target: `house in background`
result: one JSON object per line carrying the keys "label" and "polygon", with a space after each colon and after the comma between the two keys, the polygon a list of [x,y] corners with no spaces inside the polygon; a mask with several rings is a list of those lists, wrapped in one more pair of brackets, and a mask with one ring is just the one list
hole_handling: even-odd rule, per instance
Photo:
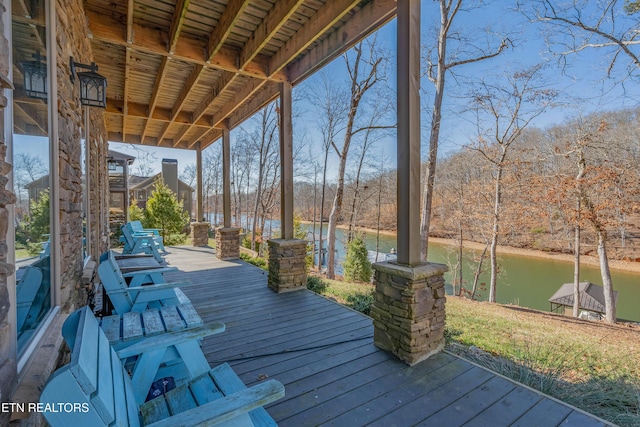
{"label": "house in background", "polygon": [[131,200],[137,200],[137,206],[143,209],[146,208],[146,204],[148,199],[155,188],[155,183],[157,179],[162,178],[167,186],[176,194],[178,200],[183,203],[183,210],[189,213],[190,217],[193,217],[192,207],[193,205],[193,193],[196,190],[178,178],[178,163],[176,159],[162,159],[162,172],[150,177],[130,176],[129,181],[130,194]]}
{"label": "house in background", "polygon": [[130,203],[129,194],[129,176],[130,178],[129,168],[135,160],[135,157],[109,149],[108,154],[109,199],[109,220],[110,224],[117,223],[125,223],[128,219],[128,207]]}

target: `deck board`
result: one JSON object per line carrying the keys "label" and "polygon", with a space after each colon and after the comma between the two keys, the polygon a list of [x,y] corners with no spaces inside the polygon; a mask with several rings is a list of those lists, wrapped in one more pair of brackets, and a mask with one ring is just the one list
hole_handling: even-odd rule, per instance
{"label": "deck board", "polygon": [[180,271],[166,274],[167,280],[191,280],[193,284],[183,289],[206,324],[216,321],[225,323],[227,332],[205,338],[201,346],[211,366],[228,361],[247,386],[272,377],[285,385],[285,397],[265,408],[281,427],[328,425],[354,427],[367,425],[394,426],[424,425],[469,426],[603,426],[602,421],[443,351],[411,368],[373,345],[373,326],[370,318],[306,290],[278,294],[267,288],[267,273],[241,261],[219,261],[210,248],[171,247],[165,259]]}

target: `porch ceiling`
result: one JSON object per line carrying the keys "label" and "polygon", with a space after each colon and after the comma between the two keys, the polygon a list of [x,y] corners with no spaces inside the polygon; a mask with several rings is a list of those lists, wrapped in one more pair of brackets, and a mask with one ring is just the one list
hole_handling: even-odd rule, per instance
{"label": "porch ceiling", "polygon": [[194,149],[198,141],[204,149],[219,138],[223,127],[233,128],[278,96],[279,82],[288,80],[295,85],[358,41],[395,16],[396,0],[191,0],[85,0],[84,5],[89,25],[93,55],[101,73],[108,78],[106,119],[109,141],[179,148]]}

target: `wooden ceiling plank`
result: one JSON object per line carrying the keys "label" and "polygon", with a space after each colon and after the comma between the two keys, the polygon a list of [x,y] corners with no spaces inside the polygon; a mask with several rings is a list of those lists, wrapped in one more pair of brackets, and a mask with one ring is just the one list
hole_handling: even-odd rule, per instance
{"label": "wooden ceiling plank", "polygon": [[17,102],[13,104],[26,116],[30,118],[33,123],[40,131],[40,135],[48,135],[48,127],[46,121],[46,116],[37,111],[33,104]]}
{"label": "wooden ceiling plank", "polygon": [[[171,122],[171,112],[169,109],[156,107],[152,115],[148,116],[149,106],[147,105],[131,102],[127,103],[128,114],[130,117],[153,120],[165,122]],[[192,114],[187,112],[180,112],[175,118],[174,122],[182,124],[194,125],[200,127],[211,127],[212,121],[212,116],[204,115],[198,120],[192,121]],[[124,109],[124,101],[108,98],[105,112],[107,115],[122,116]]]}
{"label": "wooden ceiling plank", "polygon": [[182,127],[178,132],[174,138],[172,142],[172,146],[175,148],[177,147],[184,136],[186,135],[190,128],[190,126],[186,125],[187,126],[182,126]]}
{"label": "wooden ceiling plank", "polygon": [[289,66],[288,73],[292,83],[296,85],[331,61],[347,49],[351,47],[392,19],[396,15],[397,0],[373,0],[367,4],[356,14],[319,43],[300,60]]}
{"label": "wooden ceiling plank", "polygon": [[251,2],[250,0],[232,0],[229,1],[216,26],[209,38],[207,53],[207,62],[210,62],[212,59],[218,52],[227,39],[233,28],[244,11]]}
{"label": "wooden ceiling plank", "polygon": [[159,144],[163,142],[168,131],[171,126],[172,122],[166,122],[163,128],[158,135],[157,139],[157,143]]}
{"label": "wooden ceiling plank", "polygon": [[258,26],[242,50],[239,56],[239,68],[244,69],[269,42],[273,37],[282,27],[304,1],[305,0],[286,0],[284,1],[276,2],[274,6],[269,11],[266,17]]}
{"label": "wooden ceiling plank", "polygon": [[176,4],[172,22],[170,27],[168,53],[170,54],[174,54],[178,39],[184,23],[190,0],[178,0]]}
{"label": "wooden ceiling plank", "polygon": [[300,54],[325,33],[348,13],[351,9],[359,4],[360,0],[333,0],[328,2],[296,32],[294,36],[285,43],[269,60],[268,71],[269,74],[279,72],[289,64],[294,58]]}
{"label": "wooden ceiling plank", "polygon": [[[125,30],[122,24],[112,17],[101,15],[91,11],[86,11],[89,21],[89,26],[95,40],[110,44],[122,46],[129,46],[136,51],[144,52],[150,54],[178,59],[185,62],[207,66],[203,53],[206,47],[203,42],[195,38],[182,36],[178,38],[175,53],[171,56],[166,50],[166,34],[159,30],[146,27],[133,23],[133,30],[135,38],[133,43],[128,44],[123,36]],[[211,66],[224,71],[236,72],[249,77],[265,79],[275,81],[283,81],[287,79],[284,73],[272,73],[268,77],[265,65],[256,60],[250,63],[244,70],[240,70],[237,65],[237,54],[235,50],[222,47],[210,62]]]}

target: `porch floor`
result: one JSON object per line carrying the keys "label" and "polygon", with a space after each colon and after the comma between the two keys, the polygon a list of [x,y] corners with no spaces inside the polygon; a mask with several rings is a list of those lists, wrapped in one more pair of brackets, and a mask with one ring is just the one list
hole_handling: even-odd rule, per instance
{"label": "porch floor", "polygon": [[166,274],[169,281],[190,279],[194,285],[183,289],[205,322],[223,321],[226,325],[226,332],[204,339],[202,347],[211,366],[227,361],[248,386],[267,378],[274,378],[284,384],[286,397],[265,408],[280,426],[401,426],[420,425],[443,426],[603,426],[602,421],[445,352],[410,367],[374,346],[372,322],[370,318],[306,290],[278,294],[267,288],[267,273],[241,261],[219,261],[210,248],[170,247],[166,259],[169,264],[180,268],[179,272]]}

